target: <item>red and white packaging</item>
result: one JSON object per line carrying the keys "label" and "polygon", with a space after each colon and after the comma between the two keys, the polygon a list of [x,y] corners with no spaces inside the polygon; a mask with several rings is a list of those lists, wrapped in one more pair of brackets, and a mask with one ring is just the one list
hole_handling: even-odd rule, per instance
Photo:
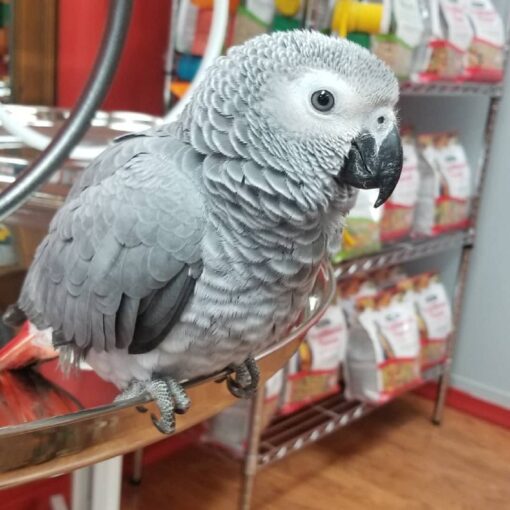
{"label": "red and white packaging", "polygon": [[394,287],[380,292],[376,296],[358,299],[358,315],[351,328],[345,361],[346,393],[347,398],[377,403],[383,403],[421,382],[420,363],[420,338],[413,302],[403,298],[403,294]]}
{"label": "red and white packaging", "polygon": [[496,10],[491,0],[464,0],[470,22],[473,28],[474,36],[471,42],[464,71],[464,79],[478,81],[499,82],[503,79],[505,34],[503,22],[500,15]]}
{"label": "red and white packaging", "polygon": [[448,56],[447,55],[447,43],[445,39],[443,26],[441,20],[439,0],[430,0],[425,4],[421,5],[426,28],[426,38],[418,52],[417,73],[416,81],[428,82],[438,80],[447,75]]}
{"label": "red and white packaging", "polygon": [[443,24],[444,37],[445,46],[446,66],[442,68],[441,79],[459,79],[463,74],[463,70],[467,61],[468,52],[474,35],[464,0],[439,0],[440,11]]}
{"label": "red and white packaging", "polygon": [[285,414],[296,410],[328,395],[339,391],[339,371],[344,359],[348,332],[345,318],[340,299],[331,304],[322,318],[308,333],[298,352],[291,360],[288,378],[286,382],[284,403],[281,412]]}
{"label": "red and white packaging", "polygon": [[412,132],[408,129],[402,130],[403,164],[402,172],[399,181],[392,194],[384,205],[380,229],[381,241],[386,243],[402,239],[408,236],[412,229],[416,204],[418,199],[418,192],[420,181],[420,176],[418,166],[418,153],[412,136]]}
{"label": "red and white packaging", "polygon": [[443,362],[447,354],[447,342],[453,331],[452,311],[450,301],[444,286],[441,282],[438,273],[430,272],[414,277],[414,297],[420,332],[421,350],[421,363],[423,369]]}
{"label": "red and white packaging", "polygon": [[420,150],[419,168],[420,172],[420,179],[413,231],[419,235],[435,235],[449,231],[467,228],[469,224],[469,214],[471,198],[471,170],[464,150],[455,133],[438,133],[418,135],[418,143]]}

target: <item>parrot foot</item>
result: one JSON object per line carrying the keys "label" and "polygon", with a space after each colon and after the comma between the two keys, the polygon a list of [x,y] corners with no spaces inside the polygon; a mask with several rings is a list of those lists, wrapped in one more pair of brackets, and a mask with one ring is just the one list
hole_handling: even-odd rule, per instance
{"label": "parrot foot", "polygon": [[235,376],[234,378],[231,374],[227,376],[227,386],[229,390],[235,397],[240,398],[248,399],[253,397],[257,389],[260,377],[260,372],[255,360],[251,355],[241,365],[231,367]]}
{"label": "parrot foot", "polygon": [[[191,402],[184,389],[181,384],[169,377],[161,376],[157,376],[148,381],[143,381],[133,380],[125,390],[120,395],[115,398],[115,401],[121,401],[135,398],[147,393],[153,398],[160,412],[160,416],[159,420],[154,414],[151,414],[151,419],[158,430],[164,434],[172,434],[175,430],[175,414],[183,414],[189,409]],[[138,412],[145,412],[148,410],[142,406],[137,406]]]}

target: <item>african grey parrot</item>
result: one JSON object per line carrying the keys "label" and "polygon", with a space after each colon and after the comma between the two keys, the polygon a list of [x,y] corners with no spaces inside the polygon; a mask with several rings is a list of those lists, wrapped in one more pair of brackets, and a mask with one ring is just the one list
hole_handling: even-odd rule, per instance
{"label": "african grey parrot", "polygon": [[284,334],[303,308],[321,263],[339,243],[342,221],[356,198],[355,188],[380,188],[377,206],[388,198],[400,177],[402,152],[394,110],[398,95],[398,82],[386,65],[357,44],[307,31],[292,31],[259,36],[221,56],[210,69],[177,122],[120,138],[86,169],[55,216],[29,270],[18,301],[6,314],[11,323],[26,318],[39,329],[51,328],[54,344],[67,354],[85,358],[98,374],[124,390],[120,398],[130,398],[148,391],[157,401],[162,416],[154,422],[164,433],[174,430],[174,412],[185,412],[190,402],[178,381],[212,373],[232,365],[237,375],[228,381],[234,395],[248,396],[257,385],[257,371],[252,355]]}

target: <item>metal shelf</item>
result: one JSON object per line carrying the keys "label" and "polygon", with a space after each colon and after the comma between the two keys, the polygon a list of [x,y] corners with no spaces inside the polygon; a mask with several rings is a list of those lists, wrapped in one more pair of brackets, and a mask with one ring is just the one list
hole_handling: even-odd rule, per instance
{"label": "metal shelf", "polygon": [[[369,404],[357,401],[349,401],[339,392],[292,414],[275,418],[261,435],[257,460],[257,467],[264,467],[285,457],[360,419],[376,409],[381,407],[394,400],[390,400],[382,404]],[[444,364],[438,364],[426,370],[423,375],[423,380],[411,388],[407,388],[404,393],[415,389],[440,376],[444,369]]]}
{"label": "metal shelf", "polygon": [[496,98],[501,97],[503,93],[503,87],[501,83],[488,83],[466,82],[459,83],[453,82],[442,82],[420,83],[408,81],[400,84],[401,96],[471,96],[475,95]]}
{"label": "metal shelf", "polygon": [[350,277],[357,273],[379,269],[385,267],[418,259],[437,254],[459,246],[467,246],[472,244],[474,240],[474,230],[470,229],[465,231],[459,231],[441,235],[433,238],[419,239],[396,243],[386,247],[376,253],[347,260],[335,266],[335,275],[338,279],[342,279]]}

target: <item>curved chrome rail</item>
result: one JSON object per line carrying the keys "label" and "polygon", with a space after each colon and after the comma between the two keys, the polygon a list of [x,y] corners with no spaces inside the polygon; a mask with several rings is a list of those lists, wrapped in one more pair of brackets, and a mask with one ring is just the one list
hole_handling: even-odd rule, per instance
{"label": "curved chrome rail", "polygon": [[17,180],[0,193],[0,220],[2,220],[24,204],[33,191],[46,181],[49,177],[66,158],[88,128],[89,123],[106,94],[117,66],[127,32],[132,8],[132,0],[111,0],[108,22],[106,26],[100,51],[93,70],[85,88],[72,114],[48,147],[23,172]]}
{"label": "curved chrome rail", "polygon": [[[151,412],[158,413],[155,405],[147,395],[143,397],[84,410],[66,415],[14,426],[0,428],[0,488],[19,484],[45,477],[63,473],[137,449],[165,438],[153,425],[149,417]],[[322,316],[337,290],[333,270],[329,264],[322,268],[308,302],[302,322],[280,341],[256,356],[261,372],[261,382],[265,381],[284,366],[297,349],[304,335]],[[182,382],[193,403],[188,413],[177,417],[176,432],[180,432],[209,418],[235,402],[236,398],[230,394],[225,384],[216,384],[228,375],[228,371],[222,371],[209,376]],[[141,414],[135,410],[140,404],[149,409],[149,413]]]}

